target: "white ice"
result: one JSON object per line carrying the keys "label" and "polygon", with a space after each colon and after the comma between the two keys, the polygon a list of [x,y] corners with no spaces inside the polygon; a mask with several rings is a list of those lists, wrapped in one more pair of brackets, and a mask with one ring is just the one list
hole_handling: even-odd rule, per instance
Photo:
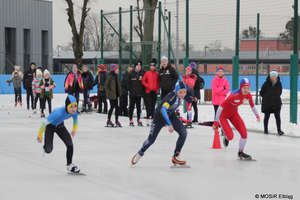
{"label": "white ice", "polygon": [[[170,134],[166,128],[162,130],[155,144],[149,148],[145,155],[135,167],[130,167],[130,160],[140,147],[148,135],[150,129],[146,127],[128,128],[128,118],[120,118],[124,128],[104,128],[107,116],[100,114],[84,114],[79,116],[79,128],[74,140],[74,153],[73,162],[78,165],[87,176],[71,176],[66,174],[65,159],[65,146],[56,135],[54,141],[54,149],[52,153],[43,155],[42,150],[42,145],[36,142],[37,133],[43,119],[24,108],[13,108],[13,95],[0,95],[0,200],[17,200],[22,199],[41,200],[87,200],[91,199],[116,200],[221,200],[249,200],[256,199],[254,194],[282,194],[293,195],[293,199],[300,199],[300,149],[299,126],[291,127],[288,122],[289,118],[289,105],[284,105],[282,111],[283,131],[287,131],[287,136],[266,135],[262,133],[262,123],[257,124],[249,106],[241,106],[240,112],[250,130],[245,152],[253,156],[258,161],[254,162],[244,162],[237,160],[237,153],[239,137],[237,133],[227,149],[216,150],[212,149],[213,131],[208,127],[197,126],[193,129],[188,129],[188,136],[181,155],[191,165],[191,169],[170,169],[170,161],[177,137],[176,133]],[[211,120],[213,113],[212,105],[200,105],[199,110],[199,117],[200,121]],[[55,107],[63,106],[65,95],[55,95],[53,103]],[[270,117],[270,131],[275,133],[276,129],[274,117]],[[65,124],[70,131],[72,127],[72,120],[68,120]]]}

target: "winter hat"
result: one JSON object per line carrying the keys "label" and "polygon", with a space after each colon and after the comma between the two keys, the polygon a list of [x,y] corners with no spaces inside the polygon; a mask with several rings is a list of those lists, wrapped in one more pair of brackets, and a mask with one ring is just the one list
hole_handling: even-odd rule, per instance
{"label": "winter hat", "polygon": [[192,67],[188,66],[187,68],[186,66],[186,71],[192,71]]}
{"label": "winter hat", "polygon": [[41,78],[43,74],[42,71],[40,69],[37,69],[36,71],[36,75],[37,79],[40,75]]}
{"label": "winter hat", "polygon": [[166,56],[162,56],[161,59],[162,62],[164,60],[168,61],[168,58]]}
{"label": "winter hat", "polygon": [[77,105],[77,101],[75,97],[71,95],[68,95],[65,101],[65,107],[67,112],[68,110],[68,108],[73,105]]}
{"label": "winter hat", "polygon": [[43,71],[45,72],[43,73],[44,77],[48,74],[50,77],[50,73],[47,69]]}
{"label": "winter hat", "polygon": [[222,66],[218,66],[216,70],[216,72],[220,71],[220,70],[224,72],[224,67]]}
{"label": "winter hat", "polygon": [[20,68],[22,67],[15,65],[14,67],[15,71],[20,71]]}
{"label": "winter hat", "polygon": [[175,89],[174,90],[176,94],[177,94],[179,90],[184,89],[188,90],[187,89],[187,87],[182,81],[178,81],[175,86]]}
{"label": "winter hat", "polygon": [[197,66],[198,65],[194,62],[192,62],[188,65],[192,68],[195,69]]}
{"label": "winter hat", "polygon": [[104,64],[101,64],[97,66],[98,68],[103,70],[107,68],[106,67]]}
{"label": "winter hat", "polygon": [[120,68],[119,67],[117,64],[116,64],[112,64],[111,63],[110,68],[111,71],[115,71]]}
{"label": "winter hat", "polygon": [[243,78],[240,82],[240,89],[247,86],[250,87],[250,83],[248,79],[249,78]]}
{"label": "winter hat", "polygon": [[277,77],[278,77],[278,72],[276,70],[272,70],[270,73],[270,77],[274,76]]}
{"label": "winter hat", "polygon": [[156,66],[157,62],[155,58],[153,58],[150,63],[150,66]]}

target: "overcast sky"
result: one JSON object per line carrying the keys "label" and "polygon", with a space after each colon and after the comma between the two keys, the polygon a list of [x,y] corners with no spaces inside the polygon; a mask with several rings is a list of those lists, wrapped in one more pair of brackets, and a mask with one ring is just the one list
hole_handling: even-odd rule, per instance
{"label": "overcast sky", "polygon": [[[230,48],[234,48],[235,28],[235,16],[236,0],[190,0],[190,43],[197,49],[203,49],[204,46],[216,40],[220,40],[222,45]],[[264,35],[264,36],[275,37],[284,30],[286,22],[293,16],[293,12],[292,8],[293,0],[241,0],[241,30],[251,25],[256,26],[256,13],[261,12],[261,29]],[[71,34],[65,10],[66,8],[66,4],[64,0],[53,0],[53,12],[54,40],[53,48],[55,48],[59,45],[63,45],[71,41]],[[128,9],[131,4],[135,5],[136,0],[91,0],[93,1],[90,6],[93,12],[99,13],[102,8],[105,12],[112,11],[117,11],[119,6],[123,7],[123,9]],[[180,40],[184,41],[185,37],[185,0],[179,0],[180,4],[179,17],[179,22]],[[176,0],[166,0],[166,7],[172,14],[172,31],[175,37],[175,22]],[[124,32],[128,33],[128,27],[129,15],[123,15],[124,21]],[[83,0],[75,0],[79,6]],[[165,0],[161,0],[164,6]]]}

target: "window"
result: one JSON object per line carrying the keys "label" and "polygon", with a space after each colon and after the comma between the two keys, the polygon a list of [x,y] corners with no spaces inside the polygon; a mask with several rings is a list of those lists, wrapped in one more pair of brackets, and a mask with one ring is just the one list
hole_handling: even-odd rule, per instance
{"label": "window", "polygon": [[9,74],[13,72],[14,68],[14,66],[16,63],[16,30],[17,29],[13,28],[6,27],[5,30],[5,73]]}
{"label": "window", "polygon": [[31,42],[30,29],[24,29],[23,34],[23,46],[24,50],[23,59],[24,65],[24,69],[28,69],[30,64],[31,54],[30,56],[31,48]]}
{"label": "window", "polygon": [[49,50],[49,44],[48,35],[48,31],[43,30],[42,33],[42,38],[41,36],[42,42],[41,40],[42,48],[41,46],[42,54],[42,60],[41,58],[42,62],[42,67],[44,68],[48,68],[48,64]]}

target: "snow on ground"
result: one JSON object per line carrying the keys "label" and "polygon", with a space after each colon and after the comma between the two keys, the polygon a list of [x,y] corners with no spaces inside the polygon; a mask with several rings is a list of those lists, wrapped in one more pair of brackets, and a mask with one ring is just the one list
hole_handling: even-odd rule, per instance
{"label": "snow on ground", "polygon": [[[228,149],[215,150],[211,149],[213,135],[211,128],[198,126],[193,129],[189,129],[186,143],[182,152],[182,157],[193,167],[189,169],[170,169],[170,160],[177,137],[177,133],[169,134],[167,128],[163,129],[156,142],[146,153],[138,165],[130,168],[130,159],[140,147],[148,134],[149,128],[143,127],[129,128],[127,118],[120,118],[125,128],[104,128],[107,116],[95,113],[79,115],[79,128],[74,140],[75,151],[73,160],[88,176],[70,176],[66,174],[65,163],[65,147],[59,138],[55,135],[53,152],[43,156],[41,145],[36,142],[36,135],[43,120],[37,115],[33,115],[24,108],[13,108],[13,95],[0,95],[0,160],[1,164],[0,177],[0,200],[26,199],[61,200],[69,199],[76,200],[102,199],[107,200],[115,199],[142,200],[194,200],[202,199],[217,200],[221,199],[232,200],[249,200],[256,199],[254,194],[280,194],[293,195],[293,199],[300,199],[299,185],[300,181],[300,138],[292,136],[299,135],[299,126],[289,128],[289,105],[284,105],[282,111],[282,118],[283,130],[293,137],[266,135],[262,134],[262,123],[257,124],[249,106],[241,106],[240,111],[248,128],[255,131],[249,132],[249,140],[245,151],[257,159],[257,162],[244,162],[237,160],[237,152],[239,135],[236,134]],[[202,121],[211,120],[213,113],[212,105],[200,105],[199,117]],[[54,102],[54,107],[63,106],[65,95],[55,95]],[[275,120],[271,117],[270,124],[270,132],[276,132]],[[70,129],[72,125],[72,120],[68,120],[65,124]]]}

